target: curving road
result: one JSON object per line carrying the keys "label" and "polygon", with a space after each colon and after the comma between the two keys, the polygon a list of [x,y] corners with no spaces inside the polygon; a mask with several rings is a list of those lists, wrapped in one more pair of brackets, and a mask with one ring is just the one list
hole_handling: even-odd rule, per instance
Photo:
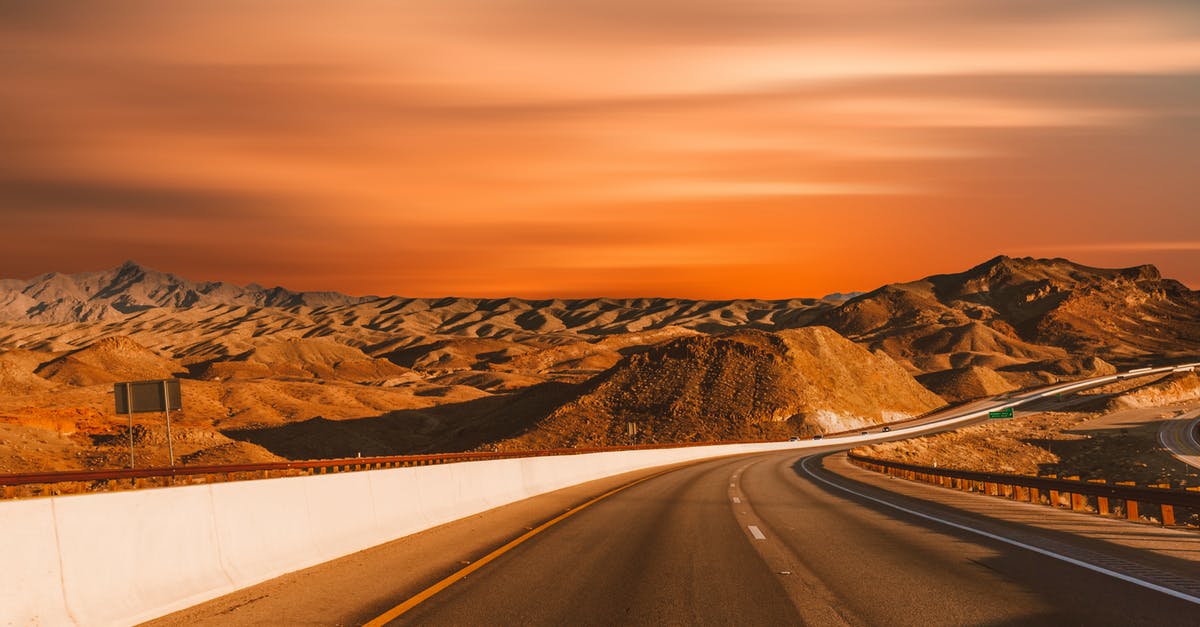
{"label": "curving road", "polygon": [[1158,432],[1158,439],[1163,448],[1178,459],[1193,467],[1200,468],[1200,409],[1171,420],[1163,421]]}
{"label": "curving road", "polygon": [[[685,466],[621,490],[550,526],[397,617],[394,625],[562,624],[817,624],[826,625],[1101,624],[1194,625],[1200,606],[1200,535],[1104,520],[899,481],[907,495],[879,488],[882,477],[854,469],[837,457],[824,460],[792,452],[724,458]],[[473,562],[502,542],[472,546],[468,538],[476,531],[514,538],[532,526],[511,510],[492,520],[490,513],[325,565],[167,618],[162,624],[364,624]],[[1156,534],[1167,552],[1135,546]],[[413,576],[416,560],[436,560],[439,566]],[[993,509],[982,513],[956,504],[961,498]],[[1069,560],[1100,564],[1107,572],[1092,571]],[[1133,547],[1113,541],[1119,534],[1130,534]]]}
{"label": "curving road", "polygon": [[[853,436],[805,449],[729,457],[608,478],[506,506],[239,591],[153,622],[159,625],[337,624],[492,625],[693,625],[806,624],[897,625],[1105,624],[1194,625],[1200,613],[1200,534],[1110,520],[892,479],[853,467],[838,453],[860,437]],[[934,421],[887,436],[896,439],[946,427]],[[983,418],[954,418],[958,425]]]}

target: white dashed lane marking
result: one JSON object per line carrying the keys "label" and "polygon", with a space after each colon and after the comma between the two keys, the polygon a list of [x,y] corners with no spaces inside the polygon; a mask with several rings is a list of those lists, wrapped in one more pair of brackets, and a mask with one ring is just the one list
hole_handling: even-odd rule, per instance
{"label": "white dashed lane marking", "polygon": [[753,525],[749,525],[748,528],[752,536],[757,540],[765,540],[766,538],[762,532],[757,526]]}

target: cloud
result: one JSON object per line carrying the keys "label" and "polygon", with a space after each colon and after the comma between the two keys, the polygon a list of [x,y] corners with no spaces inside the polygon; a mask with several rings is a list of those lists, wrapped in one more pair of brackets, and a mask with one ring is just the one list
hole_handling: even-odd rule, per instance
{"label": "cloud", "polygon": [[60,220],[99,212],[115,217],[128,218],[151,217],[166,215],[210,219],[226,219],[244,216],[247,211],[258,211],[271,203],[268,199],[252,193],[217,190],[87,181],[67,179],[19,180],[0,180],[0,205],[12,213],[36,213],[41,219]]}
{"label": "cloud", "polygon": [[[121,260],[144,249],[166,270],[171,257],[201,267],[217,245],[224,268],[256,265],[278,275],[244,277],[305,287],[403,293],[411,285],[433,294],[442,283],[465,293],[517,286],[534,291],[541,276],[563,287],[595,280],[669,289],[672,276],[720,295],[704,275],[781,296],[872,287],[890,272],[926,273],[915,266],[1005,241],[1027,241],[1030,223],[1079,234],[1079,241],[1158,241],[1200,226],[1189,214],[1200,127],[1200,9],[1195,2],[1033,1],[859,2],[717,2],[709,0],[415,0],[398,5],[365,1],[123,2],[119,12],[106,3],[0,1],[0,209],[6,229],[3,266],[104,258],[119,243]],[[898,251],[870,279],[871,251]],[[87,225],[88,238],[55,227],[64,221]],[[1147,256],[1180,250],[1146,247]]]}
{"label": "cloud", "polygon": [[1053,251],[1064,253],[1081,252],[1155,252],[1178,251],[1200,252],[1200,240],[1194,241],[1145,241],[1051,244],[1026,247],[1027,250]]}

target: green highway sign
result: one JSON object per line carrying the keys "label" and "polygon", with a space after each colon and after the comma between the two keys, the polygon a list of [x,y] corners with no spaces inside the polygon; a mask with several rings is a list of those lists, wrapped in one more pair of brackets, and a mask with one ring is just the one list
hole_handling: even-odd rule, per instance
{"label": "green highway sign", "polygon": [[991,411],[987,414],[989,419],[996,419],[1013,418],[1013,409],[1010,407],[997,411]]}

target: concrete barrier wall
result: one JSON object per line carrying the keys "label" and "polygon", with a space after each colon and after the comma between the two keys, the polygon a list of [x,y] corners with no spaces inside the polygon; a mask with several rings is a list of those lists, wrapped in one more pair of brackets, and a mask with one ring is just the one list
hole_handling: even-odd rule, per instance
{"label": "concrete barrier wall", "polygon": [[679,462],[740,453],[812,446],[811,442],[696,447],[497,460],[392,469],[0,502],[0,625],[125,625],[147,620],[282,575],[505,504],[602,477]]}

